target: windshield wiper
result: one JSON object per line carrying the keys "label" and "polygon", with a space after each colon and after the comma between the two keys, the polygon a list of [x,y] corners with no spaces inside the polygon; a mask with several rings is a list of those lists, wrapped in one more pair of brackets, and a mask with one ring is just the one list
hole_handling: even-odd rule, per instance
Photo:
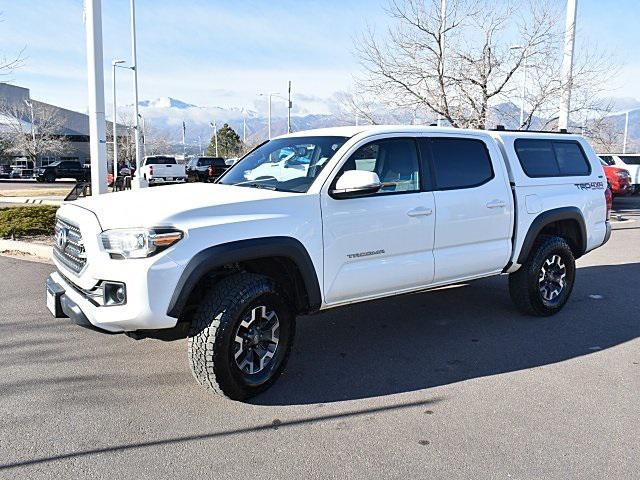
{"label": "windshield wiper", "polygon": [[274,186],[255,183],[246,183],[242,182],[234,185],[239,186],[246,186],[254,188],[272,190],[272,191],[276,191],[278,189]]}

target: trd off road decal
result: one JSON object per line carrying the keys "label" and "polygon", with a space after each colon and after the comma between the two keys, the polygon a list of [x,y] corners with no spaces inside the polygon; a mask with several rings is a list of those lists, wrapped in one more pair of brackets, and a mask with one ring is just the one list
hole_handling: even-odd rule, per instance
{"label": "trd off road decal", "polygon": [[604,190],[605,188],[604,184],[605,183],[597,181],[599,182],[595,182],[577,183],[575,185],[576,187],[581,190]]}

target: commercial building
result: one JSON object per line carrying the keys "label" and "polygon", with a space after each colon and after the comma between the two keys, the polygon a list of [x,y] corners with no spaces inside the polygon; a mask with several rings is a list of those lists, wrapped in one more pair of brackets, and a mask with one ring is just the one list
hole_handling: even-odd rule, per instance
{"label": "commercial building", "polygon": [[[90,163],[89,130],[89,120],[88,115],[39,101],[31,98],[30,89],[5,83],[0,83],[0,105],[4,105],[6,110],[12,106],[19,106],[23,108],[11,110],[25,112],[19,120],[24,124],[23,131],[31,132],[31,120],[28,109],[24,109],[24,105],[31,106],[37,110],[47,109],[55,115],[60,130],[54,134],[65,138],[65,152],[54,156],[45,153],[36,159],[36,167],[44,165],[60,160],[76,160],[85,163]],[[0,111],[0,133],[8,133],[11,123],[17,120]],[[25,155],[15,152],[4,157],[4,163],[12,163]],[[111,132],[112,122],[107,122],[107,131]],[[37,126],[33,131],[38,136]],[[126,127],[122,126],[123,132]]]}

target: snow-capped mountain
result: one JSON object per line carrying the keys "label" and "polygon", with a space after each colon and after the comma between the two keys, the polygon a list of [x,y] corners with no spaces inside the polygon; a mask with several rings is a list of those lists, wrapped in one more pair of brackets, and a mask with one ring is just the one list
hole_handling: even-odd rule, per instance
{"label": "snow-capped mountain", "polygon": [[[175,145],[181,144],[184,125],[187,148],[195,153],[206,148],[212,135],[214,122],[219,129],[227,122],[242,138],[246,136],[247,143],[254,144],[265,139],[268,135],[268,126],[266,104],[258,104],[252,108],[242,108],[235,106],[199,106],[170,97],[162,97],[154,100],[144,100],[139,102],[140,111],[144,119],[146,133],[149,137],[162,136]],[[292,122],[293,131],[342,125],[352,122],[343,115],[339,114],[334,99],[305,98],[301,96],[294,99]],[[640,139],[640,101],[630,98],[603,99],[616,107],[610,117],[611,121],[621,132],[624,127],[625,112],[630,111],[629,132],[629,139]],[[509,128],[518,128],[519,107],[511,103],[502,103],[491,108],[489,124],[502,124]],[[272,113],[272,134],[276,136],[286,132],[287,124],[287,111],[282,102],[274,106]],[[383,122],[409,124],[416,120],[420,123],[427,124],[431,122],[427,119],[414,119],[413,115],[381,110],[379,116]],[[532,129],[540,128],[545,123],[535,116],[532,123]],[[131,105],[122,107],[122,112],[131,113]],[[309,113],[320,110],[328,113]],[[319,108],[324,101],[325,108]]]}
{"label": "snow-capped mountain", "polygon": [[170,108],[183,109],[187,109],[195,106],[170,97],[161,97],[157,99],[150,101],[151,100],[146,100],[139,102],[139,107],[150,108],[159,108],[163,109]]}

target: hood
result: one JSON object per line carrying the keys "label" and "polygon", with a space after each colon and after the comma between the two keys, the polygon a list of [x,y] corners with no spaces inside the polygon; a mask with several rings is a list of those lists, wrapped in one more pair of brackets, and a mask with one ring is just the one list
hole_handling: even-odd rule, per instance
{"label": "hood", "polygon": [[93,212],[97,217],[103,230],[117,228],[148,227],[172,225],[177,217],[190,211],[212,208],[223,205],[238,204],[260,200],[274,199],[297,194],[255,188],[203,183],[191,183],[187,184],[172,185],[132,190],[88,197],[69,203]]}

